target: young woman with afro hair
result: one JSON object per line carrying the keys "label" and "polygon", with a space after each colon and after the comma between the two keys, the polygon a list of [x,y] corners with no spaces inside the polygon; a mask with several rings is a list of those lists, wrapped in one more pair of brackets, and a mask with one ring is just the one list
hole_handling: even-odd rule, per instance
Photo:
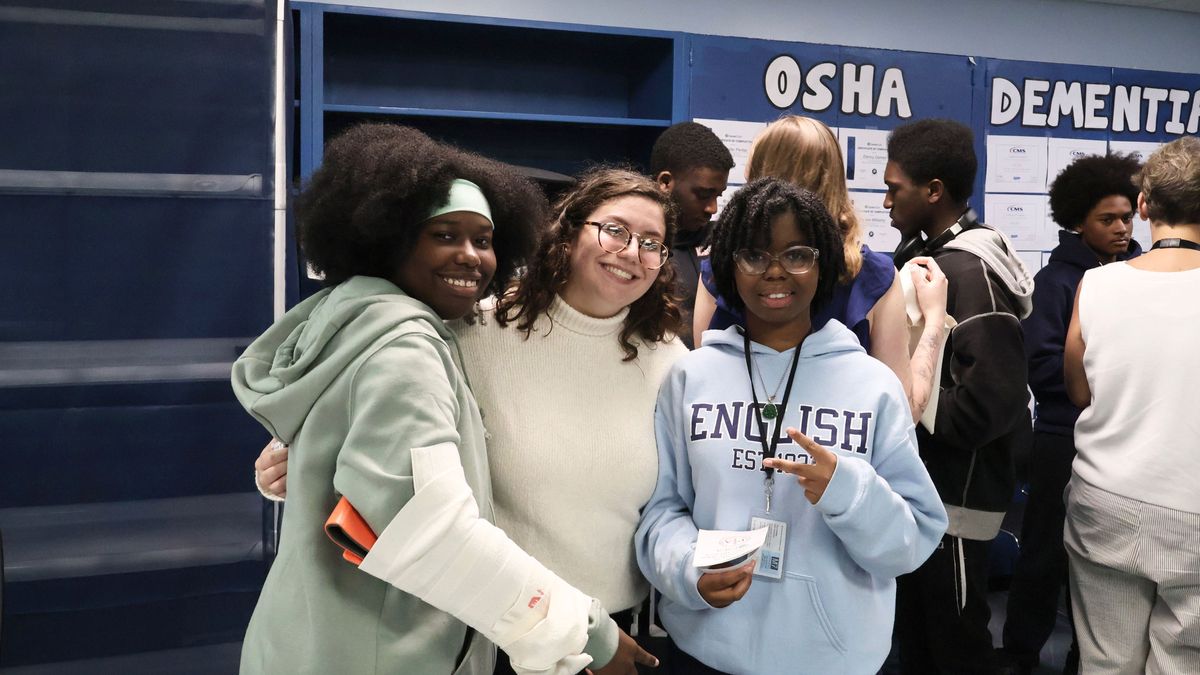
{"label": "young woman with afro hair", "polygon": [[[517,268],[528,262],[545,214],[544,200],[534,186],[505,165],[443,145],[410,128],[372,123],[351,129],[328,144],[325,157],[300,200],[300,243],[311,266],[324,275],[326,288],[293,308],[252,344],[234,366],[233,383],[239,400],[279,442],[290,445],[290,462],[272,467],[257,479],[270,492],[286,472],[288,503],[279,550],[244,640],[242,673],[488,673],[494,665],[494,643],[509,654],[517,672],[576,673],[589,664],[627,666],[615,672],[633,672],[634,643],[619,633],[598,602],[575,588],[523,551],[496,526],[483,423],[459,340],[446,324],[471,312],[481,297],[509,285]],[[353,560],[325,536],[326,518],[344,501],[379,539]]]}

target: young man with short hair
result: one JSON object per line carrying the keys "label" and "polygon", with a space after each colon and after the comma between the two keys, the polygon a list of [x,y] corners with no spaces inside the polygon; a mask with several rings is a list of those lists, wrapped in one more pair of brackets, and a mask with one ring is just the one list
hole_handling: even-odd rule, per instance
{"label": "young man with short hair", "polygon": [[[1131,259],[1141,253],[1140,245],[1130,237],[1138,191],[1132,180],[1141,166],[1132,156],[1110,155],[1082,157],[1063,170],[1050,186],[1050,205],[1053,218],[1060,227],[1058,246],[1053,249],[1048,263],[1036,274],[1032,313],[1023,323],[1030,386],[1036,400],[1033,444],[1029,460],[1029,490],[1020,537],[1021,549],[1009,591],[1003,636],[1004,658],[1017,673],[1026,673],[1039,663],[1039,653],[1055,627],[1061,589],[1067,581],[1067,558],[1063,543],[1064,509],[1063,492],[1071,476],[1071,465],[1075,457],[1074,428],[1081,411],[1067,397],[1064,380],[1064,346],[1077,287],[1086,271],[1114,261]],[[1079,655],[1073,638],[1064,673],[1077,673]]]}
{"label": "young man with short hair", "polygon": [[662,190],[669,192],[678,210],[678,227],[670,258],[683,297],[684,333],[680,337],[689,349],[694,348],[691,319],[699,277],[699,250],[707,236],[711,218],[717,213],[717,199],[727,188],[728,175],[734,164],[731,154],[718,137],[707,127],[695,122],[682,122],[669,127],[659,136],[652,149],[650,164],[651,176]]}
{"label": "young man with short hair", "polygon": [[933,434],[920,425],[917,430],[919,450],[949,515],[949,528],[938,548],[918,570],[898,578],[896,629],[904,673],[996,673],[997,661],[988,629],[987,570],[989,543],[996,535],[1013,493],[1012,446],[1029,431],[1027,380],[1020,320],[1029,314],[1033,282],[1005,235],[977,221],[967,204],[978,168],[970,128],[951,120],[923,120],[895,128],[890,137],[884,178],[888,191],[883,202],[904,240],[896,256],[897,267],[916,254],[932,256],[948,278],[947,313],[958,321],[949,336],[942,371]]}

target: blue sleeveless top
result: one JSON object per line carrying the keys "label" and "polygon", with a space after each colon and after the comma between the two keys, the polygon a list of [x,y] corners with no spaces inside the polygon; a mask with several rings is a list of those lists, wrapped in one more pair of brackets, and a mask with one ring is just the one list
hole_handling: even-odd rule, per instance
{"label": "blue sleeveless top", "polygon": [[[867,314],[892,285],[896,270],[889,256],[875,252],[863,244],[862,249],[863,263],[859,273],[850,284],[837,284],[830,301],[813,320],[812,331],[818,331],[831,318],[837,319],[855,333],[864,349],[870,350],[869,325]],[[729,306],[725,299],[718,294],[712,275],[710,258],[706,257],[701,260],[700,272],[701,280],[705,287],[716,299],[717,308],[709,325],[709,329],[723,330],[733,324],[744,325],[743,317],[739,311]]]}

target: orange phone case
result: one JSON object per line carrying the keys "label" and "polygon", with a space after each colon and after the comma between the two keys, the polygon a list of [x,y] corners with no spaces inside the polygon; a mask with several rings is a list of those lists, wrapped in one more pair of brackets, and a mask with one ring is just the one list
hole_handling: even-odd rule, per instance
{"label": "orange phone case", "polygon": [[324,528],[326,533],[334,543],[343,549],[343,558],[356,565],[360,565],[378,537],[344,495],[338,502],[325,524]]}

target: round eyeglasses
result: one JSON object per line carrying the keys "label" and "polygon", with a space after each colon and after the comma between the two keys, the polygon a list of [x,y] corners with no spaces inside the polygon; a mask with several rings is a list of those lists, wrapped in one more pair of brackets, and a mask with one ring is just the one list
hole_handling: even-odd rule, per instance
{"label": "round eyeglasses", "polygon": [[805,273],[813,269],[819,257],[819,250],[808,246],[797,245],[786,249],[777,255],[773,255],[760,249],[740,249],[733,254],[734,260],[740,270],[745,274],[753,276],[759,276],[765,274],[773,262],[778,262],[786,273],[796,275]]}
{"label": "round eyeglasses", "polygon": [[618,253],[626,249],[636,237],[638,257],[644,267],[651,270],[656,270],[662,267],[669,257],[670,251],[661,241],[633,233],[625,226],[619,223],[605,222],[584,221],[583,225],[596,227],[598,243],[606,251],[612,253]]}

